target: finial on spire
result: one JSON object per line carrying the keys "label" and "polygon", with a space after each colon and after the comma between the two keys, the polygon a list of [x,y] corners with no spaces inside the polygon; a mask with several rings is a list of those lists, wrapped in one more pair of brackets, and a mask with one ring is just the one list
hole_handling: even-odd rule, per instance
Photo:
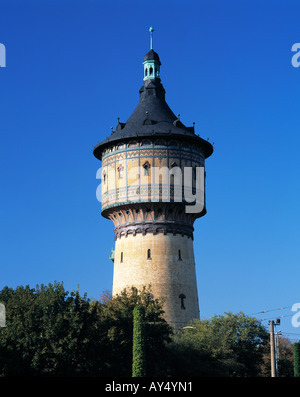
{"label": "finial on spire", "polygon": [[153,33],[154,29],[152,26],[149,28],[150,36],[150,49],[153,49]]}

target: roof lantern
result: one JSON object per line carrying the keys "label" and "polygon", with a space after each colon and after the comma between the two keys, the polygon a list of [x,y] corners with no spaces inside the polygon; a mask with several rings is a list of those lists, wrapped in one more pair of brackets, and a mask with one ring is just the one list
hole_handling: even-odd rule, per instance
{"label": "roof lantern", "polygon": [[154,28],[151,26],[149,30],[150,32],[150,48],[149,52],[145,55],[143,64],[144,66],[144,81],[150,79],[160,78],[160,67],[161,63],[158,55],[153,49],[153,36]]}

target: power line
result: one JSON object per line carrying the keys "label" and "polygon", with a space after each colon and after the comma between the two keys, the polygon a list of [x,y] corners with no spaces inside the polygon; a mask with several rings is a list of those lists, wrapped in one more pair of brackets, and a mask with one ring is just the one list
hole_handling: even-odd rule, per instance
{"label": "power line", "polygon": [[[285,315],[275,316],[276,318],[280,318],[291,317],[295,314],[288,314],[290,315]],[[274,319],[274,315],[273,317],[263,318],[265,319],[259,319],[260,321],[264,321],[272,319]]]}
{"label": "power line", "polygon": [[248,314],[249,316],[253,315],[262,314],[275,311],[284,310],[292,307],[292,305],[289,306],[281,307],[274,309],[263,310],[255,313]]}

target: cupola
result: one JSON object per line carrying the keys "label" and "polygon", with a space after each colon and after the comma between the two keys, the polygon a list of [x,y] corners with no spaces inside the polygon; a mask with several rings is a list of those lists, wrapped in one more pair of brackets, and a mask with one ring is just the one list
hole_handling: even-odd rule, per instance
{"label": "cupola", "polygon": [[144,56],[144,63],[143,61],[144,69],[144,81],[150,79],[160,78],[160,67],[161,63],[158,55],[153,49],[153,34],[154,28],[150,26],[149,32],[150,30],[150,49],[148,53]]}

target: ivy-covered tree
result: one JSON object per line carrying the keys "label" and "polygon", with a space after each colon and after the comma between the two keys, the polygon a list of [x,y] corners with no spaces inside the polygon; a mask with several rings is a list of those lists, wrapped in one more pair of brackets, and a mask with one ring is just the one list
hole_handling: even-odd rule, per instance
{"label": "ivy-covered tree", "polygon": [[295,342],[293,346],[294,366],[294,377],[300,377],[300,344],[299,342]]}
{"label": "ivy-covered tree", "polygon": [[163,300],[153,298],[150,286],[144,288],[139,292],[134,286],[128,289],[124,289],[121,293],[113,297],[105,296],[102,302],[100,315],[102,324],[108,331],[108,335],[110,346],[110,364],[107,375],[122,376],[130,377],[132,373],[133,327],[133,311],[136,306],[143,306],[145,313],[145,353],[147,358],[146,365],[146,372],[148,376],[160,376],[165,370],[162,358],[167,351],[167,345],[171,340],[172,329],[166,322],[163,317]]}

